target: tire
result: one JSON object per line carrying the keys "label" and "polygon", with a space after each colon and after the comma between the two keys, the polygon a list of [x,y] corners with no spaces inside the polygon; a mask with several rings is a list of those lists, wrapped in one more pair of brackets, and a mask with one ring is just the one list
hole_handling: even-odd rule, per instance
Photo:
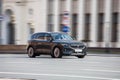
{"label": "tire", "polygon": [[56,47],[55,47],[52,52],[51,56],[53,57],[51,58],[62,58],[62,54],[60,48]]}
{"label": "tire", "polygon": [[84,58],[86,56],[84,55],[77,55],[76,57],[80,58]]}
{"label": "tire", "polygon": [[36,57],[35,52],[33,47],[29,47],[27,51],[29,57],[31,58],[35,58]]}

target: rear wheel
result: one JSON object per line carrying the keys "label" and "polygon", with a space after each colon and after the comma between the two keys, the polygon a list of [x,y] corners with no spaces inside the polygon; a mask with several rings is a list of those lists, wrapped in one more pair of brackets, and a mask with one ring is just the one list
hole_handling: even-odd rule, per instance
{"label": "rear wheel", "polygon": [[35,58],[36,57],[34,49],[31,47],[30,47],[27,51],[29,57],[31,58]]}
{"label": "rear wheel", "polygon": [[56,46],[52,52],[51,56],[54,58],[62,58],[62,54],[60,49],[57,47]]}

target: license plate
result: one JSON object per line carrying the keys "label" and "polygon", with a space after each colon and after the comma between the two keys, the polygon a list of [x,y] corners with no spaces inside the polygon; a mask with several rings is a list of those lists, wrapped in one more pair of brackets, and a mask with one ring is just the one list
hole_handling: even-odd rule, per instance
{"label": "license plate", "polygon": [[75,52],[82,52],[82,49],[75,49]]}

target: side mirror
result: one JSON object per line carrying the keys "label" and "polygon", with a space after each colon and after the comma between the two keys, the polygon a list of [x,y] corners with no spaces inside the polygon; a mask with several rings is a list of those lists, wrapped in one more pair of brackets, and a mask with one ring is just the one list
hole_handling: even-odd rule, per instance
{"label": "side mirror", "polygon": [[53,38],[51,37],[47,37],[47,41],[52,42],[53,40]]}

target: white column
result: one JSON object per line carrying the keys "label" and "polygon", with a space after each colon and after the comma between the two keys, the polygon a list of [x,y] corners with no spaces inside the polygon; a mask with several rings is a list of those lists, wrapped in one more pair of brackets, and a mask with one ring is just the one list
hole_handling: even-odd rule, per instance
{"label": "white column", "polygon": [[111,17],[112,7],[112,0],[105,0],[105,14],[104,27],[104,35],[105,47],[109,47],[109,45],[108,45],[111,40],[111,21],[112,15]]}
{"label": "white column", "polygon": [[79,13],[78,19],[78,23],[77,36],[78,41],[79,40],[83,40],[84,38],[84,26],[85,28],[84,23],[84,10],[85,4],[84,6],[85,0],[79,0],[79,10],[78,15]]}
{"label": "white column", "polygon": [[[21,22],[21,17],[19,16],[21,13],[21,7],[17,5],[16,7],[16,11],[15,16],[16,14],[15,20],[16,18],[15,27],[15,43],[17,44],[21,44],[21,38],[22,40],[21,33],[22,32],[21,28],[22,30],[21,25],[22,27]],[[23,35],[22,34],[22,36],[23,36]]]}
{"label": "white column", "polygon": [[97,22],[98,18],[97,14],[98,16],[98,10],[97,12],[98,8],[97,5],[98,7],[97,1],[99,0],[92,0],[91,7],[91,20],[90,33],[90,40],[92,41],[91,46],[92,46],[96,47],[97,43],[96,45],[97,37],[97,27],[98,29],[97,25],[98,26],[97,24],[98,20]]}
{"label": "white column", "polygon": [[54,0],[54,13],[53,11],[54,15],[54,31],[57,32],[59,31],[59,0]]}
{"label": "white column", "polygon": [[[2,37],[1,41],[2,39],[2,44],[7,44],[7,30],[8,28],[7,23],[7,19],[6,17],[2,24]],[[5,13],[5,15],[6,15],[6,14]]]}
{"label": "white column", "polygon": [[[16,41],[17,44],[26,44],[27,43],[27,33],[26,32],[27,30],[26,30],[26,26],[28,25],[25,22],[26,21],[26,14],[25,13],[28,13],[26,12],[27,9],[26,9],[26,6],[19,6],[20,7],[20,13],[19,14],[22,14],[23,16],[20,16],[20,23],[19,23],[19,27],[20,27],[19,33],[18,33],[20,36],[19,35],[20,39],[18,40],[18,41]],[[16,39],[17,39],[17,35],[16,35]],[[21,40],[19,41],[19,40]],[[24,14],[23,14],[24,13]],[[24,36],[23,36],[24,35]]]}

